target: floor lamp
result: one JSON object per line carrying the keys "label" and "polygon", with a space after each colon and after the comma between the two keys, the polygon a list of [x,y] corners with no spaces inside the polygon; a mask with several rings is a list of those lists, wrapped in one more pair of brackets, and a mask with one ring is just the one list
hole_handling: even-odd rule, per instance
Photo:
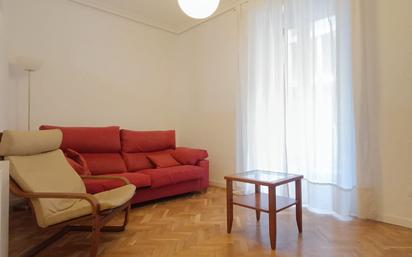
{"label": "floor lamp", "polygon": [[41,61],[37,59],[30,57],[17,57],[16,60],[17,64],[21,67],[26,71],[28,76],[27,77],[28,86],[27,91],[28,92],[27,97],[28,102],[27,103],[27,130],[30,131],[31,129],[31,73],[37,71],[41,66]]}

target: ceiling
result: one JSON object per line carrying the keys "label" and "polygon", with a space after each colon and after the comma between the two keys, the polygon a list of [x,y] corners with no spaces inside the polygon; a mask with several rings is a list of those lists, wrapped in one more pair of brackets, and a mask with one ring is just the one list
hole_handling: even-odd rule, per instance
{"label": "ceiling", "polygon": [[[84,5],[125,18],[174,33],[179,34],[205,21],[206,20],[199,20],[193,19],[185,15],[179,8],[177,0],[71,0],[71,1]],[[218,15],[234,7],[238,0],[221,0],[219,8],[215,15]]]}

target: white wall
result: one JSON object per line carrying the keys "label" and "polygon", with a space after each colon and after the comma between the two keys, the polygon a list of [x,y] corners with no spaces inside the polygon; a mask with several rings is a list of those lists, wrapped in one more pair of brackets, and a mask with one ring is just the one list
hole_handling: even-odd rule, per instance
{"label": "white wall", "polygon": [[179,63],[181,67],[177,85],[179,89],[177,99],[185,99],[180,101],[178,113],[180,114],[178,123],[180,144],[196,147],[202,147],[208,150],[210,157],[210,181],[216,185],[224,185],[224,175],[235,173],[235,131],[236,87],[238,79],[237,42],[237,15],[233,10],[214,19],[183,34],[179,39],[179,45],[177,54],[184,61]]}
{"label": "white wall", "polygon": [[7,58],[6,49],[6,34],[3,9],[3,5],[2,0],[0,0],[0,131],[5,129],[11,127],[12,119],[14,115],[13,111],[11,107],[11,101],[9,101],[9,97],[12,92],[11,92],[9,80],[9,74]]}
{"label": "white wall", "polygon": [[[2,2],[0,0],[0,92],[3,92],[5,90],[7,83],[8,76],[7,71],[7,64],[5,60],[7,60],[6,56],[5,45],[5,30],[3,14],[2,6]],[[7,108],[5,103],[6,101],[6,94],[2,93],[0,93],[0,129],[4,129],[6,124],[6,118]]]}
{"label": "white wall", "polygon": [[[13,127],[12,120],[15,115],[14,110],[11,106],[12,103],[9,97],[12,92],[9,81],[9,74],[6,50],[6,34],[4,22],[3,7],[3,2],[0,0],[0,131]],[[9,189],[8,180],[9,182],[8,162],[0,161],[0,257],[8,257],[8,232],[9,228],[8,224],[9,210]]]}
{"label": "white wall", "polygon": [[[175,114],[170,96],[173,90],[170,78],[174,72],[174,62],[172,55],[175,48],[176,36],[168,33],[107,14],[64,0],[5,0],[5,7],[9,32],[9,53],[11,61],[17,56],[29,56],[42,60],[43,64],[40,69],[32,74],[32,129],[43,123],[66,125],[106,125],[117,124],[125,128],[140,129],[167,129],[174,128]],[[18,128],[26,129],[26,104],[27,74],[20,71],[13,74],[19,93],[16,100],[18,108]]]}
{"label": "white wall", "polygon": [[373,40],[367,43],[374,46],[376,50],[368,64],[376,71],[375,78],[377,88],[381,88],[380,99],[379,119],[380,125],[382,182],[381,189],[381,208],[380,219],[384,221],[412,227],[412,97],[412,17],[410,13],[412,9],[412,1],[408,0],[375,0],[376,4],[375,13],[371,18],[369,29],[375,33]]}

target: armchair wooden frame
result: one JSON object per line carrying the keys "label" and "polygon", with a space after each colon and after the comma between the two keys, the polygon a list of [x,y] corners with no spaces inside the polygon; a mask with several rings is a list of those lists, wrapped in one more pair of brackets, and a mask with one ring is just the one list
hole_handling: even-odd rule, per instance
{"label": "armchair wooden frame", "polygon": [[[92,213],[88,215],[57,224],[49,227],[62,227],[59,231],[39,244],[25,251],[21,257],[32,257],[39,253],[48,246],[57,241],[67,233],[73,231],[83,231],[92,233],[90,253],[89,257],[96,257],[98,250],[100,240],[101,232],[121,232],[125,230],[129,219],[129,214],[131,206],[131,199],[122,205],[115,208],[104,210],[100,210],[100,206],[99,202],[94,195],[86,193],[78,193],[46,192],[36,192],[34,193],[26,192],[20,188],[10,175],[10,192],[17,196],[25,199],[33,212],[34,210],[31,200],[34,199],[44,198],[77,199],[86,200],[90,205],[92,209]],[[127,178],[116,176],[80,176],[84,180],[88,179],[93,180],[120,180],[125,185],[131,184]],[[115,226],[106,226],[107,223],[116,215],[121,213],[124,212],[124,217],[123,224]],[[81,222],[85,222],[87,221],[91,221],[91,225],[77,225]],[[4,134],[0,131],[0,142]],[[4,156],[0,156],[0,160],[4,160]]]}
{"label": "armchair wooden frame", "polygon": [[[63,227],[58,232],[39,244],[28,250],[22,255],[25,257],[29,257],[34,256],[51,244],[59,239],[67,233],[71,231],[84,231],[92,233],[90,255],[90,257],[95,257],[97,255],[101,232],[120,232],[124,231],[128,222],[128,218],[131,205],[130,201],[118,207],[111,209],[101,211],[98,200],[91,194],[85,193],[68,193],[38,192],[32,193],[23,191],[14,181],[11,177],[10,180],[10,191],[15,195],[23,198],[27,200],[30,207],[33,211],[32,205],[30,200],[38,198],[51,198],[80,199],[88,201],[92,209],[92,213],[89,215],[70,220],[50,227]],[[116,226],[104,226],[112,217],[124,211],[124,220],[122,225]],[[121,180],[125,185],[130,183],[126,178],[113,176],[82,176],[83,179]],[[88,226],[82,225],[75,225],[80,222],[84,222],[90,220],[92,224]]]}
{"label": "armchair wooden frame", "polygon": [[[37,192],[33,193],[23,191],[10,176],[10,192],[17,196],[25,199],[30,207],[34,215],[36,215],[32,206],[31,199],[47,198],[64,199],[79,199],[88,201],[92,209],[92,214],[67,221],[49,227],[62,227],[59,231],[41,243],[27,250],[21,257],[30,257],[34,256],[51,244],[58,240],[67,233],[71,231],[83,231],[92,233],[90,255],[90,257],[96,257],[97,255],[101,232],[120,232],[124,231],[128,222],[129,212],[131,208],[131,204],[130,200],[121,206],[112,209],[100,210],[100,204],[94,195],[86,193],[78,193],[46,192]],[[82,179],[105,180],[120,180],[124,185],[131,184],[125,177],[111,176],[81,176]],[[124,211],[124,217],[123,224],[118,226],[105,226],[112,217]],[[79,222],[91,221],[91,225],[78,225]],[[3,134],[0,132],[0,142]],[[0,160],[5,159],[1,155]]]}

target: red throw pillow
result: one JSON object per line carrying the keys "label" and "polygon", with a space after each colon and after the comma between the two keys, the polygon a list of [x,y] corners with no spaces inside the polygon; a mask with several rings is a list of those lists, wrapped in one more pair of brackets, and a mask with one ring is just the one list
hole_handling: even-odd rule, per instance
{"label": "red throw pillow", "polygon": [[173,153],[172,151],[172,156],[179,162],[184,165],[196,165],[199,161],[204,159],[208,157],[208,152],[205,150],[189,148],[182,147],[178,147]]}
{"label": "red throw pillow", "polygon": [[181,164],[175,160],[172,156],[171,154],[167,153],[164,154],[162,154],[148,155],[147,157],[156,167],[157,168],[165,168],[174,166],[178,166]]}
{"label": "red throw pillow", "polygon": [[[91,173],[88,167],[87,163],[81,154],[69,148],[65,150],[65,155],[69,162],[79,175],[91,175]],[[74,161],[77,165],[73,164]]]}

